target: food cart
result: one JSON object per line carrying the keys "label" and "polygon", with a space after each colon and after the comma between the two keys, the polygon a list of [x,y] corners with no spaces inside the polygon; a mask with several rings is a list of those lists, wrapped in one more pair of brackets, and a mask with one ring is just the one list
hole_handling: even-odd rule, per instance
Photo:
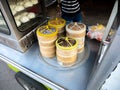
{"label": "food cart", "polygon": [[[35,80],[49,87],[54,90],[96,90],[100,89],[100,88],[104,82],[119,62],[120,54],[119,56],[120,50],[119,46],[120,44],[119,40],[120,36],[120,32],[119,21],[117,23],[118,25],[114,28],[116,28],[114,36],[110,42],[106,44],[105,42],[108,35],[109,31],[113,24],[115,19],[118,19],[119,13],[120,15],[120,10],[118,4],[119,6],[118,0],[116,0],[115,4],[113,8],[112,12],[107,25],[106,27],[106,31],[104,35],[101,43],[99,42],[97,42],[88,38],[85,39],[85,49],[83,53],[78,55],[78,60],[76,64],[70,67],[62,67],[57,65],[56,61],[50,62],[52,61],[45,61],[49,59],[47,59],[43,58],[40,53],[39,48],[39,46],[37,42],[32,45],[26,52],[22,53],[4,45],[0,44],[0,59],[9,64],[20,70],[22,72]],[[82,61],[79,62],[79,57],[81,58],[82,55]],[[113,52],[114,50],[114,54]]]}

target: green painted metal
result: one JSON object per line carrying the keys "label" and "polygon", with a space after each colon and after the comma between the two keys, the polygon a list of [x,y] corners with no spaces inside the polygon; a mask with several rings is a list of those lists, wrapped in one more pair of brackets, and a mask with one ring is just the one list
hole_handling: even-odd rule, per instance
{"label": "green painted metal", "polygon": [[[10,64],[7,64],[9,68],[13,70],[13,71],[17,73],[17,72],[21,71]],[[45,85],[44,85],[47,89],[48,90],[52,90],[52,89]]]}
{"label": "green painted metal", "polygon": [[13,70],[13,71],[17,73],[17,72],[21,71],[10,64],[7,64],[9,68]]}

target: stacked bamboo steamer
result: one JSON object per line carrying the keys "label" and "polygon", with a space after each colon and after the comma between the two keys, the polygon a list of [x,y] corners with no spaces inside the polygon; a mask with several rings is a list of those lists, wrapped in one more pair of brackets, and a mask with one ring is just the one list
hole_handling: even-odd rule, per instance
{"label": "stacked bamboo steamer", "polygon": [[55,42],[57,38],[57,32],[58,32],[55,28],[51,27],[50,27],[47,25],[43,26],[42,26],[38,28],[36,32],[37,34],[38,41],[39,43],[40,51],[43,57],[51,58],[55,56],[56,54]]}
{"label": "stacked bamboo steamer", "polygon": [[73,22],[67,25],[66,26],[66,34],[68,37],[75,38],[78,42],[78,53],[79,53],[83,52],[84,48],[84,44],[86,31],[86,25],[85,24],[76,22]]}
{"label": "stacked bamboo steamer", "polygon": [[66,67],[74,65],[77,59],[77,51],[78,43],[75,39],[66,37],[59,37],[61,38],[57,39],[56,44],[56,49],[57,47],[56,52],[57,60],[60,65]]}
{"label": "stacked bamboo steamer", "polygon": [[[40,51],[43,57],[51,58],[55,56],[55,54],[57,58],[57,62],[62,66],[67,67],[74,65],[77,60],[77,56],[78,54],[76,53],[80,52],[79,53],[83,51],[84,49],[84,44],[86,29],[86,25],[82,23],[80,23],[74,22],[67,25],[66,26],[66,21],[64,19],[60,18],[56,18],[48,21],[48,25],[45,25],[38,28],[37,31],[36,31],[39,44],[40,48]],[[66,34],[67,37],[62,37],[66,35],[63,34]],[[65,30],[65,25],[66,27],[66,33]]]}
{"label": "stacked bamboo steamer", "polygon": [[55,19],[51,19],[48,21],[48,25],[52,27],[53,27],[58,30],[58,37],[65,36],[65,29],[66,21],[64,19],[60,18],[53,18]]}

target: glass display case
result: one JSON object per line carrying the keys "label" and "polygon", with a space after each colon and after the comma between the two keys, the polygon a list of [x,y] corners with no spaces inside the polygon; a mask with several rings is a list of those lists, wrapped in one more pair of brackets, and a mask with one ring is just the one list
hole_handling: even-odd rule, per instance
{"label": "glass display case", "polygon": [[45,15],[46,14],[42,12],[45,12],[43,11],[44,5],[43,7],[43,2],[38,0],[9,0],[8,2],[10,9],[11,12],[17,27],[19,31],[23,32],[29,29],[30,28],[34,28],[39,25],[40,22]]}
{"label": "glass display case", "polygon": [[0,0],[0,32],[0,43],[1,43],[8,46],[13,48],[19,51],[24,52],[31,46],[36,39],[35,34],[35,32],[36,28],[43,24],[47,21],[46,16],[46,12],[45,1],[39,0]]}

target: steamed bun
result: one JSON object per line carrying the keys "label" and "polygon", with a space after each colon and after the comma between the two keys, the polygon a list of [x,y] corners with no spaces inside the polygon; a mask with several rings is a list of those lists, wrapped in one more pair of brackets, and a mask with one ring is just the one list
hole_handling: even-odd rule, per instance
{"label": "steamed bun", "polygon": [[29,13],[27,14],[29,15],[27,15],[29,19],[35,18],[35,13],[31,12]]}
{"label": "steamed bun", "polygon": [[16,12],[17,11],[21,11],[25,9],[24,6],[20,5],[19,5],[15,7]]}
{"label": "steamed bun", "polygon": [[33,6],[32,2],[28,1],[26,3],[25,1],[24,7],[27,7],[25,8]]}
{"label": "steamed bun", "polygon": [[16,10],[12,9],[12,14],[14,15],[18,12]]}
{"label": "steamed bun", "polygon": [[20,19],[21,22],[24,23],[28,22],[30,19],[26,16],[22,16]]}
{"label": "steamed bun", "polygon": [[37,4],[38,2],[38,0],[31,0],[31,1],[33,4]]}
{"label": "steamed bun", "polygon": [[21,23],[19,20],[16,20],[16,23],[18,27],[22,24]]}

